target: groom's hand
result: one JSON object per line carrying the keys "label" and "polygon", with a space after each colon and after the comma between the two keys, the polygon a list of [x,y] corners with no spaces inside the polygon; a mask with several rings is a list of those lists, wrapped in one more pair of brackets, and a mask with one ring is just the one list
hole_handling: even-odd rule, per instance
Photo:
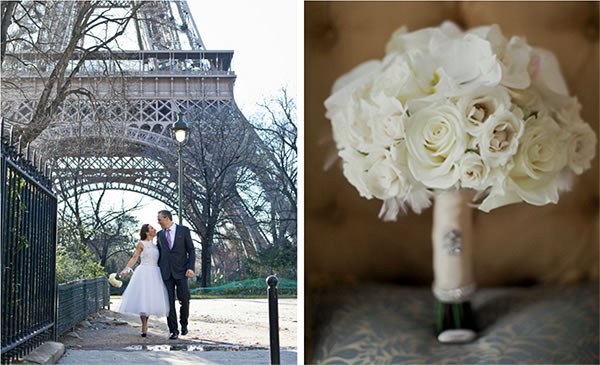
{"label": "groom's hand", "polygon": [[193,278],[195,275],[194,271],[193,271],[189,269],[186,272],[186,277],[191,278]]}

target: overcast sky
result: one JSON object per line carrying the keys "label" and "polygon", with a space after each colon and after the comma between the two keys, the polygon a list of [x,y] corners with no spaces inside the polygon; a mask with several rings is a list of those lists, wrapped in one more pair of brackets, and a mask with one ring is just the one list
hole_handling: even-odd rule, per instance
{"label": "overcast sky", "polygon": [[190,0],[188,4],[199,32],[208,50],[234,50],[233,68],[237,75],[234,93],[238,105],[247,117],[255,108],[255,104],[265,96],[274,94],[282,85],[287,85],[294,98],[297,79],[297,1],[285,0],[236,0],[196,1]]}
{"label": "overcast sky", "polygon": [[[204,1],[188,0],[188,4],[201,37],[208,50],[234,50],[232,67],[238,77],[234,87],[234,96],[238,105],[246,117],[250,118],[257,109],[256,104],[264,98],[275,94],[284,85],[288,87],[289,95],[296,98],[298,57],[297,26],[298,22],[297,2],[290,0],[232,0]],[[141,223],[152,223],[157,229],[156,218],[156,211],[166,208],[163,204],[150,198],[144,198],[145,207],[136,214]],[[125,193],[130,196],[138,194]]]}

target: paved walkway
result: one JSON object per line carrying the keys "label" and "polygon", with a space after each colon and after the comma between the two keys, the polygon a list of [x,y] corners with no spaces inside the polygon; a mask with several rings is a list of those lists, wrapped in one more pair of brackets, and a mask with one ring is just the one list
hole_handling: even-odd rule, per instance
{"label": "paved walkway", "polygon": [[[259,365],[270,364],[270,351],[262,350],[238,351],[209,351],[205,352],[197,351],[123,351],[101,350],[77,350],[69,349],[58,362],[58,364],[80,365],[85,364],[110,364],[114,365],[119,364],[160,364],[179,365],[200,364],[204,365],[225,364],[230,364]],[[281,351],[280,356],[281,364],[297,364],[297,351]]]}
{"label": "paved walkway", "polygon": [[[268,309],[267,299],[197,299],[190,302],[190,333],[175,340],[169,340],[165,318],[150,318],[148,336],[143,339],[140,335],[140,322],[138,316],[118,313],[110,310],[104,310],[79,324],[74,330],[63,335],[60,340],[66,347],[65,354],[59,359],[58,364],[168,364],[172,365],[195,364],[246,364],[251,365],[270,364]],[[297,364],[297,299],[279,299],[280,355],[281,364]],[[118,309],[119,299],[111,299],[111,309]]]}

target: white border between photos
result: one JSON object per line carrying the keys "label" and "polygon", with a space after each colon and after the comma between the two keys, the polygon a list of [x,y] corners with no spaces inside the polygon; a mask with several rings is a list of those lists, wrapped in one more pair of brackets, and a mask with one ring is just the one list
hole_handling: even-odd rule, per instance
{"label": "white border between photos", "polygon": [[297,216],[297,312],[297,338],[298,344],[297,349],[297,364],[305,364],[305,353],[304,349],[305,345],[305,318],[304,313],[305,305],[304,244],[304,140],[304,0],[297,0],[297,35],[296,39],[297,45],[297,90],[296,92],[297,104],[296,103],[298,134],[297,138],[298,154],[298,175],[297,179],[298,183]]}

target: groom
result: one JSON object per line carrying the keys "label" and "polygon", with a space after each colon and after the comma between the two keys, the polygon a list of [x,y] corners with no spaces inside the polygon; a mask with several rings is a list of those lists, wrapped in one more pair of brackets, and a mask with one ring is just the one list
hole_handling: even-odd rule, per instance
{"label": "groom", "polygon": [[167,319],[170,335],[169,339],[177,339],[179,334],[177,323],[177,315],[175,309],[175,291],[180,304],[180,313],[181,335],[187,335],[188,331],[187,327],[188,323],[190,294],[188,286],[188,278],[194,278],[195,252],[189,228],[181,225],[176,225],[172,220],[172,214],[166,210],[162,210],[158,212],[158,222],[162,229],[158,234],[158,246],[160,253],[158,264],[160,268],[161,274],[167,290],[170,307],[169,314]]}

